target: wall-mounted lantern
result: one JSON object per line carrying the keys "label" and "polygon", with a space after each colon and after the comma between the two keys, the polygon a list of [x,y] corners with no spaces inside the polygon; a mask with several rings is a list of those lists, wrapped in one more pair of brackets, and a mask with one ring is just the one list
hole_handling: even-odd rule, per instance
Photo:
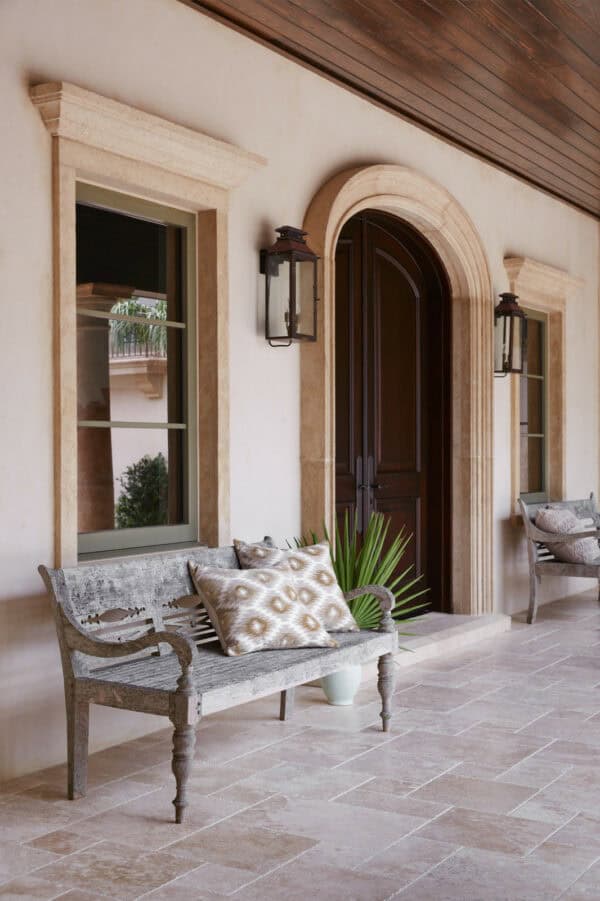
{"label": "wall-mounted lantern", "polygon": [[526,315],[517,303],[518,297],[512,293],[506,292],[499,295],[501,299],[500,303],[495,307],[494,318],[494,375],[506,375],[510,373],[522,373],[527,354],[527,319]]}
{"label": "wall-mounted lantern", "polygon": [[315,341],[317,336],[317,262],[319,258],[308,246],[305,241],[306,232],[298,228],[285,226],[275,229],[279,236],[271,247],[260,252],[260,272],[266,276],[265,327],[265,336],[271,346],[290,346],[293,341]]}

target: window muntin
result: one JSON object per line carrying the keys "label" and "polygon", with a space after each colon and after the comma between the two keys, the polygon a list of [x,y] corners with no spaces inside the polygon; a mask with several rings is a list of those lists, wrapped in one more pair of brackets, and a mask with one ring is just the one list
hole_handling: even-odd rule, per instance
{"label": "window muntin", "polygon": [[520,494],[531,502],[547,500],[547,449],[547,316],[527,309],[528,323],[528,340],[527,357],[520,380]]}
{"label": "window muntin", "polygon": [[145,547],[197,539],[197,470],[195,397],[194,308],[195,274],[194,267],[195,221],[194,215],[87,185],[77,185],[77,274],[78,542],[80,554]]}

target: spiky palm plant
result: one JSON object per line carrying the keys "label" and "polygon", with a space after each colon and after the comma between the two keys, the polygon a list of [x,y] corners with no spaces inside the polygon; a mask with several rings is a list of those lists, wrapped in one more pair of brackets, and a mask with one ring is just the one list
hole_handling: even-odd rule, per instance
{"label": "spiky palm plant", "polygon": [[[427,592],[429,588],[419,587],[422,577],[413,575],[413,563],[398,573],[401,561],[413,536],[403,526],[385,550],[391,519],[382,513],[372,513],[363,537],[360,542],[355,520],[354,528],[350,529],[348,512],[346,511],[342,528],[336,521],[334,541],[332,541],[325,526],[324,535],[329,544],[333,566],[341,589],[345,592],[371,584],[383,585],[392,591],[397,600],[391,614],[397,620],[405,620],[409,615],[427,607],[427,603],[413,604],[415,600]],[[367,594],[349,602],[351,611],[361,629],[377,629],[381,619],[381,611],[378,600],[372,595]],[[298,547],[316,543],[320,540],[314,531],[294,541]]]}

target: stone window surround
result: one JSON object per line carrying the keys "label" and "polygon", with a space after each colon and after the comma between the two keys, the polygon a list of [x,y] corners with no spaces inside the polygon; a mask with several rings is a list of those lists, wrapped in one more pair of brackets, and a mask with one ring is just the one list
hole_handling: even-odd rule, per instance
{"label": "stone window surround", "polygon": [[[571,276],[565,271],[526,257],[505,257],[504,264],[509,280],[509,290],[518,295],[522,306],[547,315],[547,344],[549,361],[547,379],[547,434],[548,462],[547,485],[549,499],[560,500],[566,497],[565,467],[566,463],[566,403],[565,399],[566,383],[566,356],[565,352],[567,300],[571,293],[582,288],[583,280]],[[511,377],[511,481],[513,518],[518,519],[517,499],[520,493],[520,416],[519,375]]]}
{"label": "stone window surround", "polygon": [[199,463],[199,540],[216,547],[229,541],[229,407],[228,344],[228,193],[267,161],[257,155],[66,82],[55,82],[32,86],[30,94],[51,137],[53,209],[54,485],[55,517],[54,566],[69,566],[77,563],[77,469],[75,207],[76,182],[81,181],[190,211],[197,216],[197,277],[198,381],[203,390],[198,392]]}

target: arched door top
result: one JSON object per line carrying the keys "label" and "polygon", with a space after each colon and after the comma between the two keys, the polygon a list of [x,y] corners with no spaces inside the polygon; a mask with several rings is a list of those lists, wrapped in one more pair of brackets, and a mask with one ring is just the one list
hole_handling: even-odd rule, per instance
{"label": "arched door top", "polygon": [[455,198],[439,184],[412,169],[394,165],[374,165],[343,171],[324,184],[311,201],[303,223],[312,247],[322,258],[318,342],[301,347],[301,456],[303,529],[318,528],[323,520],[331,527],[334,516],[335,464],[335,336],[334,321],[335,249],[341,227],[350,217],[366,208],[390,213],[408,222],[430,242],[443,262],[450,284],[453,322],[452,359],[453,429],[452,468],[453,599],[455,612],[477,614],[493,611],[492,566],[492,522],[493,386],[492,351],[493,305],[490,272],[482,242],[469,216]]}

